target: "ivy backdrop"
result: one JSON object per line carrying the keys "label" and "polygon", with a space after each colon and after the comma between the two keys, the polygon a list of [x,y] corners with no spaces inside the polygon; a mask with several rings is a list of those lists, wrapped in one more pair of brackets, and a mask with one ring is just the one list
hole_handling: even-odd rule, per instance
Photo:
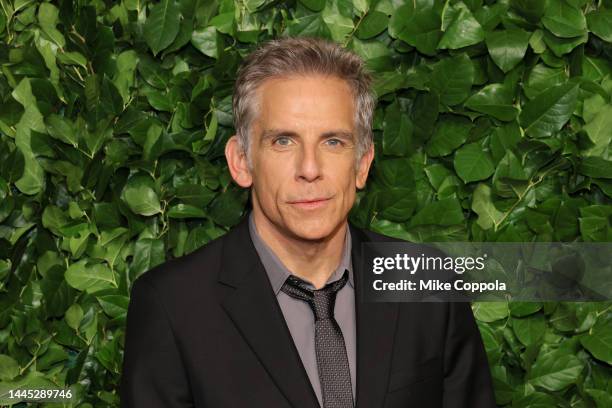
{"label": "ivy backdrop", "polygon": [[[186,254],[224,233],[239,221],[248,207],[248,194],[231,183],[223,155],[224,143],[232,133],[231,93],[237,67],[244,56],[262,40],[280,36],[319,36],[334,39],[363,57],[376,76],[379,99],[374,125],[377,154],[370,180],[350,215],[358,226],[412,241],[610,241],[612,237],[612,1],[562,0],[463,1],[399,0],[305,0],[284,2],[263,0],[62,1],[0,0],[0,388],[76,384],[78,407],[117,407],[126,310],[131,283],[141,274],[168,259]],[[497,403],[505,407],[612,407],[612,303],[474,303],[473,308],[485,344],[495,382]]]}

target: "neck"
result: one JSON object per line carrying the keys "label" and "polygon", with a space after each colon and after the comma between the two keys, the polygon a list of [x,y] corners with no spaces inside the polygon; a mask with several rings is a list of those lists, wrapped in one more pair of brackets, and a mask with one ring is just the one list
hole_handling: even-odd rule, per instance
{"label": "neck", "polygon": [[347,219],[342,223],[328,236],[319,240],[307,240],[283,232],[260,211],[253,208],[254,222],[258,233],[262,240],[266,243],[285,266],[295,275],[312,283],[317,290],[323,287],[340,263],[342,258],[346,233],[349,233]]}

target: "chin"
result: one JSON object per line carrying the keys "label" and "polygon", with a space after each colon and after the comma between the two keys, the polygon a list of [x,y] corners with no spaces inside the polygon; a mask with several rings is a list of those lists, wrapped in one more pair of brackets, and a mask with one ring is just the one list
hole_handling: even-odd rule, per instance
{"label": "chin", "polygon": [[328,237],[334,233],[334,224],[326,220],[295,220],[288,226],[291,232],[298,237],[305,240],[321,240]]}

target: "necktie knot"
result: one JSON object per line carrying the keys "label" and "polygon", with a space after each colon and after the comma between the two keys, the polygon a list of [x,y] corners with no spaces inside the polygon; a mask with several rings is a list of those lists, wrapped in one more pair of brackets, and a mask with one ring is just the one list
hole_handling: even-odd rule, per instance
{"label": "necktie knot", "polygon": [[290,296],[306,301],[310,305],[316,320],[332,319],[334,315],[334,307],[337,292],[345,285],[348,279],[348,273],[346,270],[342,277],[338,280],[330,283],[318,290],[312,290],[308,287],[308,283],[301,279],[293,275],[289,276],[283,285],[281,290]]}

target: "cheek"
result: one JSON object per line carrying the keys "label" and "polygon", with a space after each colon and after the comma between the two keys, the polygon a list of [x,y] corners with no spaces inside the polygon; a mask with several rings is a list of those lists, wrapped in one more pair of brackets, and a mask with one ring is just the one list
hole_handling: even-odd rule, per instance
{"label": "cheek", "polygon": [[254,173],[254,186],[262,202],[267,206],[274,206],[276,202],[282,194],[283,188],[285,181],[283,177],[279,177],[279,174],[287,174],[287,172],[280,172],[276,169],[269,167],[271,166],[261,165]]}
{"label": "cheek", "polygon": [[345,203],[345,207],[346,209],[350,209],[353,205],[355,200],[356,194],[355,196],[354,183],[349,190],[345,193],[345,200],[344,198]]}
{"label": "cheek", "polygon": [[351,206],[351,202],[355,195],[356,185],[356,175],[354,171],[354,167],[349,165],[345,166],[344,165],[342,170],[336,168],[334,176],[335,180],[335,185],[337,186],[337,190],[343,194],[343,200],[347,206]]}

